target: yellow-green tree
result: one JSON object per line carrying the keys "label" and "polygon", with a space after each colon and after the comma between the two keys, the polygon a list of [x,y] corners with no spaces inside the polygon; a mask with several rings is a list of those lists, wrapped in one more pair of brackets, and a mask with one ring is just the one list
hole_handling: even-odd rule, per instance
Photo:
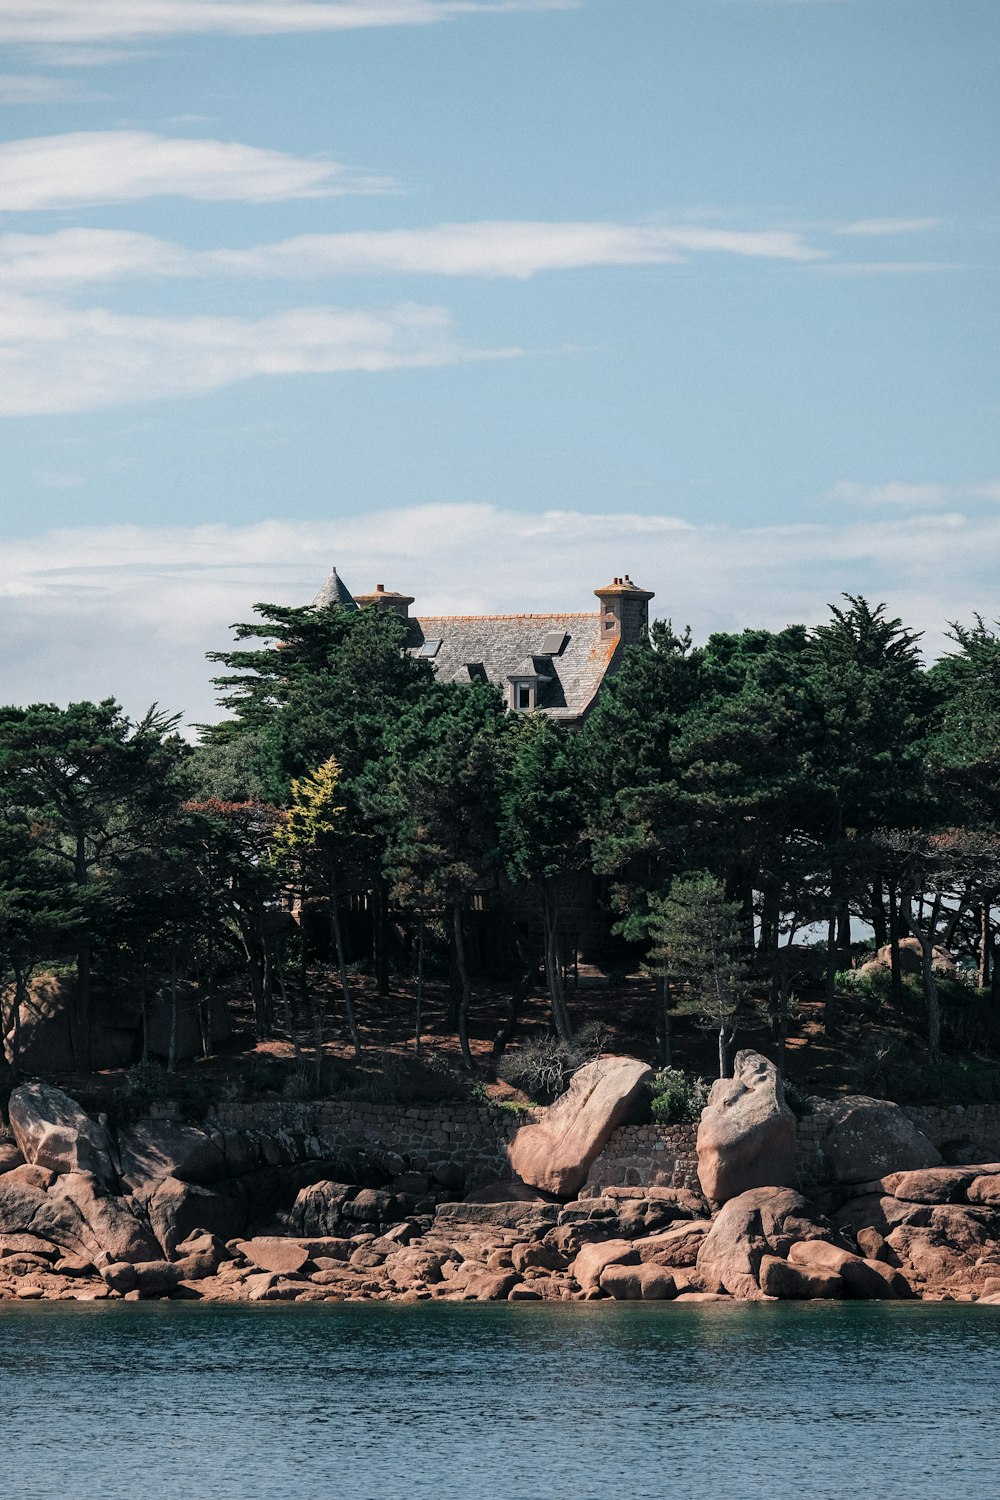
{"label": "yellow-green tree", "polygon": [[[292,779],[289,802],[282,822],[275,835],[276,850],[298,865],[303,890],[311,883],[311,874],[318,874],[326,886],[332,935],[336,952],[347,1023],[356,1056],[361,1057],[362,1047],[347,972],[339,910],[337,837],[341,832],[346,806],[338,801],[343,772],[337,758],[331,755],[315,771]],[[322,1019],[320,1015],[317,1026],[321,1037]]]}

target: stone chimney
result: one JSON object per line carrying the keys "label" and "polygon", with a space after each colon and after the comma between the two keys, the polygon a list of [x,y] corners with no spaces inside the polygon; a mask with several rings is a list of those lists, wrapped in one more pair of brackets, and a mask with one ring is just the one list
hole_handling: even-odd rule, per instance
{"label": "stone chimney", "polygon": [[361,608],[373,607],[381,612],[394,612],[405,620],[409,619],[409,607],[414,601],[414,597],[404,595],[398,592],[386,590],[384,584],[378,583],[374,592],[366,595],[355,595],[356,604]]}
{"label": "stone chimney", "polygon": [[605,640],[619,639],[624,645],[637,644],[646,641],[648,629],[648,605],[655,593],[639,588],[627,575],[613,579],[611,584],[594,591],[600,602],[601,637]]}

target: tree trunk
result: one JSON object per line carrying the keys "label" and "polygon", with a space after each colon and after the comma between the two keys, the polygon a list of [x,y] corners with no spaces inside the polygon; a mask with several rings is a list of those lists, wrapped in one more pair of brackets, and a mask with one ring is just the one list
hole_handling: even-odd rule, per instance
{"label": "tree trunk", "polygon": [[419,918],[417,948],[417,967],[414,1048],[414,1056],[419,1058],[421,1043],[424,979],[425,931],[425,918],[422,913]]}
{"label": "tree trunk", "polygon": [[294,1024],[286,979],[280,953],[276,951],[274,955],[272,966],[277,981],[281,1002],[283,1019],[293,1046],[293,1050],[296,1060],[300,1060],[302,1056],[302,1050],[296,1028]]}
{"label": "tree trunk", "polygon": [[460,900],[452,904],[452,927],[455,962],[460,981],[461,989],[458,1013],[458,1035],[464,1063],[470,1072],[475,1068],[468,1037],[468,1016],[471,992],[465,948],[462,907]]}
{"label": "tree trunk", "polygon": [[836,991],[837,949],[837,913],[831,909],[827,926],[825,992],[824,1025],[825,1034],[829,1037],[835,1036],[837,1032]]}
{"label": "tree trunk", "polygon": [[724,1022],[719,1028],[718,1042],[719,1078],[727,1078],[730,1074],[730,1061],[729,1057],[730,1047],[735,1037],[735,1031],[729,1032]]}
{"label": "tree trunk", "polygon": [[902,973],[900,954],[900,893],[890,880],[888,887],[888,905],[890,937],[890,964],[891,996],[893,1009],[898,1019],[903,1020],[903,996]]}
{"label": "tree trunk", "polygon": [[339,913],[338,895],[335,875],[331,870],[329,877],[329,908],[332,931],[337,959],[346,1019],[356,1059],[362,1058],[362,1045],[354,1009],[347,972],[341,923]]}
{"label": "tree trunk", "polygon": [[388,998],[390,986],[389,975],[389,932],[388,887],[384,880],[379,882],[376,893],[376,914],[375,974],[377,993],[380,999]]}
{"label": "tree trunk", "polygon": [[990,977],[992,949],[991,918],[991,904],[988,896],[984,896],[979,912],[979,968],[978,983],[980,991],[985,991],[990,982]]}
{"label": "tree trunk", "polygon": [[665,1068],[672,1066],[672,1020],[670,1010],[670,995],[669,982],[665,976],[657,976],[655,982],[655,1016],[656,1052],[658,1067]]}
{"label": "tree trunk", "polygon": [[871,918],[876,951],[885,946],[888,935],[883,883],[880,877],[876,877],[872,882],[871,893]]}
{"label": "tree trunk", "polygon": [[573,1038],[573,1032],[565,999],[565,993],[561,973],[558,921],[558,902],[550,882],[544,894],[543,918],[544,924],[544,954],[546,979],[549,992],[555,1030],[561,1041],[569,1043]]}
{"label": "tree trunk", "polygon": [[942,1061],[941,1038],[940,1001],[932,966],[933,960],[933,927],[926,933],[916,921],[911,918],[910,927],[920,946],[921,952],[921,967],[927,1017],[929,1049],[931,1060],[936,1066]]}
{"label": "tree trunk", "polygon": [[[90,941],[85,939],[77,953],[74,1007],[76,1014],[76,1027],[71,1029],[74,1060],[78,1069],[88,1073],[92,1071],[92,956]],[[77,885],[82,886],[88,883],[85,834],[79,833],[76,838],[74,865],[74,878]]]}
{"label": "tree trunk", "polygon": [[[27,977],[21,969],[16,967],[14,989],[12,1023],[10,1031],[10,1082],[17,1085],[20,1077],[21,1009],[27,985]],[[0,1064],[3,1060],[3,1050],[0,1046]]]}
{"label": "tree trunk", "polygon": [[174,937],[171,948],[170,987],[170,1027],[168,1051],[167,1071],[172,1074],[176,1070],[177,1060],[178,985],[177,979],[176,937]]}

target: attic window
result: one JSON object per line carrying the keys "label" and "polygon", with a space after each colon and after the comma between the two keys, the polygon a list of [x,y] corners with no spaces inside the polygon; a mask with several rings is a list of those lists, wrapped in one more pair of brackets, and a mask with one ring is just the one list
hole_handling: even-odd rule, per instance
{"label": "attic window", "polygon": [[515,691],[515,705],[518,710],[530,710],[532,706],[532,690],[531,686],[525,683],[516,684]]}
{"label": "attic window", "polygon": [[549,656],[558,656],[562,651],[568,638],[565,632],[556,630],[547,633],[542,644],[540,655]]}
{"label": "attic window", "polygon": [[483,682],[487,681],[487,676],[484,664],[481,662],[466,663],[466,669],[470,681],[478,681]]}
{"label": "attic window", "polygon": [[442,639],[425,639],[420,646],[416,653],[418,657],[431,659],[435,657],[442,644]]}

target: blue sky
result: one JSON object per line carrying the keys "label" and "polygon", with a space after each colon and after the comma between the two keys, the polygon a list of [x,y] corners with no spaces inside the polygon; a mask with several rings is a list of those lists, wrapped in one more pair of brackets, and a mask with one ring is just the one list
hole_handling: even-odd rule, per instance
{"label": "blue sky", "polygon": [[578,3],[439,4],[433,0],[5,0],[0,9],[0,422],[3,436],[0,697],[22,699],[119,693],[132,708],[151,695],[203,717],[210,703],[201,655],[257,597],[308,598],[333,559],[356,587],[405,586],[428,609],[585,607],[594,585],[626,570],[656,590],[659,610],[704,631],[818,616],[842,588],[886,598],[939,646],[947,619],[998,610],[992,564],[1000,539],[997,258],[1000,16],[995,0],[582,0]]}

